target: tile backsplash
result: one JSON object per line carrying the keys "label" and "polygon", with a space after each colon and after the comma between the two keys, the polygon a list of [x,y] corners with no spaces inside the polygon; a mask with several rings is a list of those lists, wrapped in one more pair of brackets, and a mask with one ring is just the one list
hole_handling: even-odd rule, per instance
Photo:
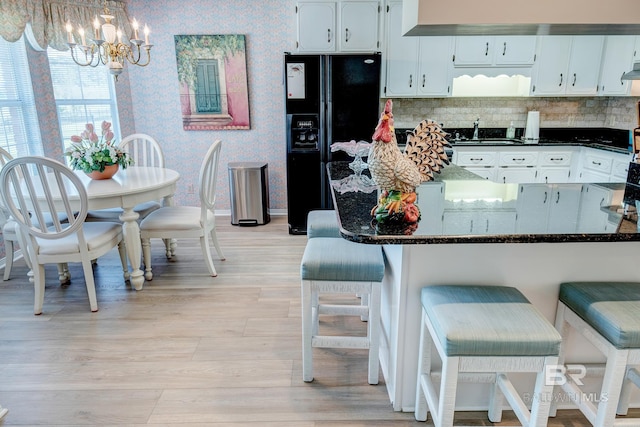
{"label": "tile backsplash", "polygon": [[405,128],[412,128],[422,120],[428,118],[443,124],[445,128],[472,128],[475,120],[480,117],[480,127],[497,128],[507,128],[512,120],[516,128],[524,128],[526,124],[527,112],[533,110],[540,111],[540,126],[549,128],[586,127],[598,127],[630,130],[638,126],[637,97],[589,97],[569,98],[565,97],[489,98],[424,98],[418,99],[402,98],[394,99],[393,111],[396,127]]}

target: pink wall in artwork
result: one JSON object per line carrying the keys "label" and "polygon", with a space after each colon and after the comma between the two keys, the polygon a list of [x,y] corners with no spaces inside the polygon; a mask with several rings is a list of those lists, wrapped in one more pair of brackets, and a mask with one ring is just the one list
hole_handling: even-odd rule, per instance
{"label": "pink wall in artwork", "polygon": [[244,53],[239,53],[225,58],[225,66],[228,107],[229,114],[234,118],[229,126],[240,126],[249,127],[249,117],[248,94],[246,64],[246,57]]}

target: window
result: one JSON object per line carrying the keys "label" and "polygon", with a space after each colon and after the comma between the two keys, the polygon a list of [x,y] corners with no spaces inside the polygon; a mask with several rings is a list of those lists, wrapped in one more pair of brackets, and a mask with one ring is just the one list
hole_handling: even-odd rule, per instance
{"label": "window", "polygon": [[34,98],[24,42],[22,38],[16,42],[12,43],[6,41],[0,37],[0,146],[6,150],[14,157],[30,155],[42,155],[43,151]]}
{"label": "window", "polygon": [[59,51],[49,48],[47,52],[49,60],[53,88],[60,128],[64,146],[69,145],[71,135],[79,135],[85,128],[85,123],[93,123],[98,129],[103,120],[111,122],[115,136],[120,135],[114,84],[113,78],[109,73],[107,67],[101,64],[96,67],[76,65],[68,51]]}

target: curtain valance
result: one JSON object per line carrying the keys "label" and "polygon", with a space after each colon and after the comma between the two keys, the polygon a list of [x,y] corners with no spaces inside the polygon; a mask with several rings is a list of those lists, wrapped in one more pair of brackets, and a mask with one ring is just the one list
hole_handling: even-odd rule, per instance
{"label": "curtain valance", "polygon": [[[34,40],[29,40],[40,45],[33,47],[44,49],[48,46],[60,50],[68,50],[66,24],[69,20],[74,27],[74,33],[77,37],[78,26],[82,26],[88,36],[93,35],[93,23],[94,19],[104,13],[104,7],[107,6],[111,14],[115,17],[113,22],[115,26],[121,28],[124,35],[132,35],[132,30],[126,10],[126,3],[115,0],[85,0],[81,1],[67,0],[1,0],[0,5],[0,36],[10,42],[17,41],[24,32],[29,23]],[[104,22],[100,17],[100,23]]]}

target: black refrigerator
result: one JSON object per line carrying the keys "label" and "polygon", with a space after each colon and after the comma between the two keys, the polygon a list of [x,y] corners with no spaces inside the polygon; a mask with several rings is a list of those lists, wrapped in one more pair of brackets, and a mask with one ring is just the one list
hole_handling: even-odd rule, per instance
{"label": "black refrigerator", "polygon": [[379,118],[381,57],[379,53],[368,54],[302,55],[284,54],[286,101],[287,169],[287,195],[289,234],[306,234],[306,216],[310,210],[333,208],[326,168],[327,161],[348,159],[347,155],[339,151],[332,153],[330,147],[335,142],[359,141],[364,140],[370,142]]}

